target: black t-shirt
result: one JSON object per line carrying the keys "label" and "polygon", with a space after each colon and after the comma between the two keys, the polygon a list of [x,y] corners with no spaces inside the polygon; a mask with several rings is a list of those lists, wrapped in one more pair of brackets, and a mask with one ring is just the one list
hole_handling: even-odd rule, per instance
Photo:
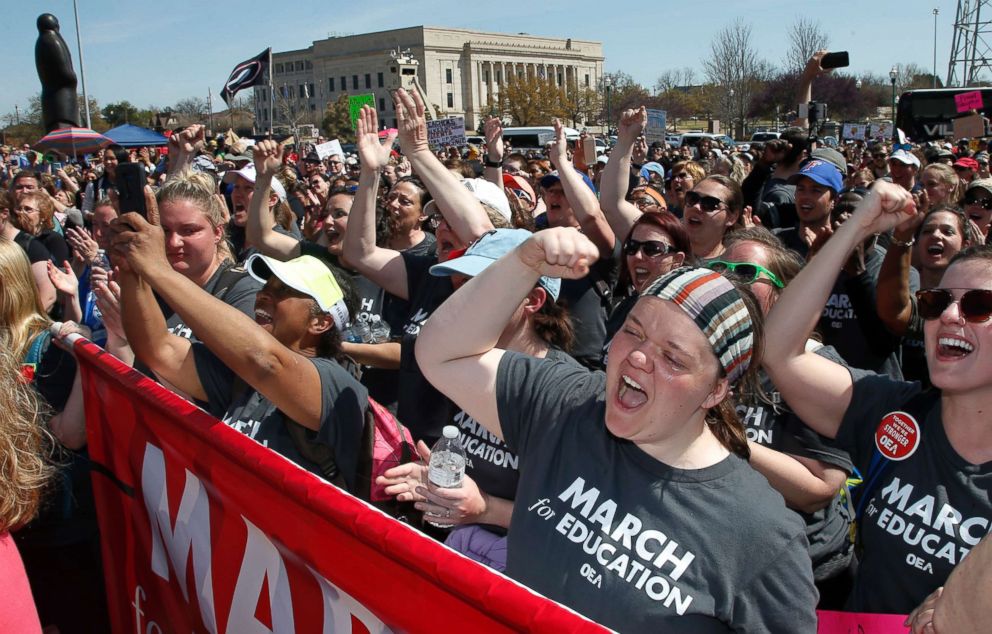
{"label": "black t-shirt", "polygon": [[402,251],[411,255],[436,256],[436,238],[432,233],[426,232],[424,234],[424,239],[420,242]]}
{"label": "black t-shirt", "polygon": [[571,319],[574,332],[574,341],[571,352],[572,356],[583,365],[593,368],[599,368],[606,336],[607,307],[619,274],[621,242],[617,239],[610,258],[597,261],[591,268],[589,274],[582,278],[562,280],[560,296],[558,301],[567,307]]}
{"label": "black t-shirt", "polygon": [[438,262],[434,256],[418,256],[402,251],[407,274],[407,286],[410,300],[408,314],[401,328],[401,363],[399,373],[398,419],[409,428],[414,439],[423,439],[430,447],[440,437],[443,426],[450,423],[448,399],[441,393],[423,376],[415,357],[415,344],[421,328],[430,316],[454,291],[450,277],[439,277],[430,275],[429,268]]}
{"label": "black t-shirt", "polygon": [[675,469],[653,458],[632,443],[612,436],[605,427],[605,374],[507,352],[497,373],[496,396],[500,424],[507,446],[520,456],[520,479],[509,533],[507,573],[514,579],[612,629],[625,632],[722,632],[731,631],[816,632],[816,596],[803,522],[785,507],[782,497],[743,460],[733,454],[709,467],[693,470]]}
{"label": "black t-shirt", "polygon": [[[932,400],[921,409],[926,413],[918,416],[919,443],[915,451],[903,460],[889,462],[876,484],[869,492],[859,523],[859,535],[863,549],[854,589],[847,608],[861,612],[905,614],[916,608],[932,592],[943,585],[953,568],[992,529],[992,462],[975,465],[962,458],[949,443],[942,418],[940,394],[934,391]],[[905,409],[907,402],[920,392],[920,385],[853,371],[854,385],[851,401],[836,440],[849,450],[855,464],[866,478],[876,447],[876,431],[886,414]]]}
{"label": "black t-shirt", "polygon": [[756,215],[761,219],[761,225],[771,229],[792,226],[798,222],[798,217],[795,207],[795,186],[780,178],[770,178],[764,185]]}
{"label": "black t-shirt", "polygon": [[[876,293],[878,277],[885,251],[877,246],[865,252],[865,271],[859,275],[852,276],[843,271],[839,274],[819,320],[818,328],[824,344],[834,347],[847,364],[853,367],[886,374],[895,379],[902,379],[899,355],[899,338],[888,332],[877,315],[876,302]],[[914,293],[919,287],[919,278],[915,271],[910,271],[910,292]]]}
{"label": "black t-shirt", "polygon": [[[261,283],[253,278],[243,269],[233,267],[229,264],[222,264],[203,287],[204,290],[248,316],[254,318],[255,296],[262,287]],[[166,319],[166,324],[170,333],[186,338],[194,342],[199,341],[185,323],[179,314],[174,312],[163,300],[159,299],[159,304]]]}
{"label": "black t-shirt", "polygon": [[33,264],[40,262],[54,261],[51,254],[41,241],[23,231],[19,231],[14,238],[14,242],[20,246],[28,256],[29,262]]}
{"label": "black t-shirt", "polygon": [[[515,500],[518,478],[518,457],[508,450],[504,442],[487,430],[453,402],[449,401],[452,415],[449,424],[455,425],[460,429],[463,446],[467,455],[466,473],[474,480],[481,491],[508,500]],[[570,355],[555,348],[550,348],[545,359],[562,363],[576,367],[581,367]]]}
{"label": "black t-shirt", "polygon": [[[842,470],[849,475],[853,472],[850,456],[831,440],[818,434],[805,425],[789,408],[768,376],[762,371],[762,387],[766,400],[746,399],[749,395],[741,395],[742,401],[736,410],[744,426],[748,440],[786,454],[819,461]],[[827,506],[811,514],[797,511],[804,521],[816,580],[826,579],[845,568],[850,554],[850,524],[853,515],[842,499],[839,491]],[[843,361],[831,347],[818,347],[815,353],[843,365]]]}
{"label": "black t-shirt", "polygon": [[[242,381],[203,344],[196,343],[193,349],[198,376],[208,398],[209,412],[226,424],[243,433],[309,471],[324,478],[319,465],[304,458],[300,453],[286,426],[291,421],[266,398]],[[321,395],[321,425],[318,432],[308,432],[312,438],[334,449],[335,460],[350,490],[354,490],[365,411],[368,405],[368,394],[365,388],[334,360],[322,358],[309,359],[320,375]]]}
{"label": "black t-shirt", "polygon": [[37,236],[37,240],[41,242],[48,250],[54,263],[61,268],[64,262],[70,261],[72,257],[70,249],[64,237],[54,231],[44,231]]}

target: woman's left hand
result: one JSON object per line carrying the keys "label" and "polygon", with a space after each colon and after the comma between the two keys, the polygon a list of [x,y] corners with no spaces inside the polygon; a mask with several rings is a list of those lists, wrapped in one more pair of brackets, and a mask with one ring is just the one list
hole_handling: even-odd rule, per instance
{"label": "woman's left hand", "polygon": [[78,281],[68,261],[63,262],[62,270],[49,260],[47,263],[48,269],[48,277],[57,291],[69,296],[75,296],[78,292]]}

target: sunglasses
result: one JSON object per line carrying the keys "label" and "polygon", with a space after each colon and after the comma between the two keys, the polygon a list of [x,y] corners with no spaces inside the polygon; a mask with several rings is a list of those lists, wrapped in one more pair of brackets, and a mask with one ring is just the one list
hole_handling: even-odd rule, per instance
{"label": "sunglasses", "polygon": [[718,210],[721,206],[725,204],[721,199],[713,196],[701,195],[694,191],[690,191],[685,193],[685,200],[686,206],[694,206],[698,205],[702,210],[708,213],[712,213]]}
{"label": "sunglasses", "polygon": [[632,238],[628,238],[623,245],[623,251],[626,256],[635,256],[640,250],[647,257],[652,258],[668,254],[674,252],[674,247],[663,242],[655,240],[639,241]]}
{"label": "sunglasses", "polygon": [[755,263],[743,262],[739,263],[720,260],[712,260],[705,263],[706,267],[714,271],[725,274],[728,270],[735,277],[747,284],[754,284],[763,274],[776,288],[784,288],[784,283],[772,272],[768,269]]}
{"label": "sunglasses", "polygon": [[986,210],[992,210],[992,198],[983,198],[965,197],[962,201],[963,205],[975,205],[980,206]]}
{"label": "sunglasses", "polygon": [[[936,320],[956,300],[959,304],[959,310],[966,321],[972,323],[981,323],[989,320],[992,315],[992,290],[980,289],[960,289],[934,288],[916,292],[918,313],[925,320]],[[955,300],[952,290],[965,290],[960,299]]]}
{"label": "sunglasses", "polygon": [[659,206],[659,204],[654,198],[648,197],[642,197],[629,201],[633,204],[639,208],[644,207]]}

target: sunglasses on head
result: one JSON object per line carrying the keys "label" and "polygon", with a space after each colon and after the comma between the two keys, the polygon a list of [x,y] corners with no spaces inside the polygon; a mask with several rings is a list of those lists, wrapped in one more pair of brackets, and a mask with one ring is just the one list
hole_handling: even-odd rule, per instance
{"label": "sunglasses on head", "polygon": [[651,258],[669,254],[675,250],[672,246],[660,241],[655,240],[639,241],[632,238],[628,238],[623,245],[623,251],[625,255],[630,256],[636,255],[638,251],[642,251],[645,257]]}
{"label": "sunglasses on head", "polygon": [[763,274],[776,288],[784,288],[784,283],[772,272],[768,269],[756,263],[743,262],[739,263],[720,260],[712,260],[705,263],[705,267],[722,274],[728,271],[736,278],[747,284],[754,284]]}
{"label": "sunglasses on head", "polygon": [[685,193],[685,200],[686,206],[694,206],[698,205],[704,212],[712,213],[718,210],[725,202],[715,196],[701,195],[694,191],[690,191]]}
{"label": "sunglasses on head", "polygon": [[965,205],[976,205],[981,207],[986,210],[992,210],[992,198],[978,198],[967,196],[961,202]]}
{"label": "sunglasses on head", "polygon": [[[966,321],[972,323],[979,323],[987,321],[992,317],[992,290],[980,289],[962,289],[934,288],[916,292],[918,312],[921,317],[926,320],[934,320],[940,318],[941,314],[954,302],[958,301],[960,313]],[[959,300],[955,300],[952,290],[965,290]]]}
{"label": "sunglasses on head", "polygon": [[640,208],[640,207],[659,206],[659,203],[653,198],[647,196],[634,199],[630,201],[631,203]]}

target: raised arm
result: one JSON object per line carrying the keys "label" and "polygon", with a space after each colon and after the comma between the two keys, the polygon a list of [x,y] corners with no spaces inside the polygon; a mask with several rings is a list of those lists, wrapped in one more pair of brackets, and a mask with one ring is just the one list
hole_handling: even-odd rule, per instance
{"label": "raised arm", "polygon": [[622,239],[628,235],[635,222],[643,214],[636,206],[626,200],[626,195],[629,185],[631,162],[634,144],[645,128],[647,120],[646,110],[643,106],[636,110],[625,110],[621,116],[618,129],[618,140],[601,175],[600,184],[601,189],[599,203],[615,236]]}
{"label": "raised arm", "polygon": [[551,160],[558,172],[565,196],[583,233],[595,244],[599,251],[600,257],[605,259],[611,257],[616,241],[616,237],[600,207],[598,198],[567,159],[567,144],[563,126],[560,120],[554,119],[554,127],[556,136],[549,153]]}
{"label": "raised arm", "polygon": [[205,146],[205,127],[199,123],[188,127],[178,133],[172,135],[169,139],[168,167],[167,178],[171,178],[177,174],[189,168],[198,150]]}
{"label": "raised arm", "polygon": [[343,241],[343,257],[363,275],[393,295],[405,300],[409,298],[406,265],[400,252],[378,246],[376,242],[375,217],[376,203],[381,171],[388,161],[391,147],[396,135],[391,133],[383,143],[378,140],[378,121],[376,111],[364,105],[358,118],[356,139],[361,168],[358,188],[349,216],[348,228]]}
{"label": "raised arm", "polygon": [[787,454],[753,442],[749,440],[748,445],[751,451],[750,464],[753,468],[766,477],[770,485],[782,495],[788,507],[806,513],[812,513],[827,506],[845,483],[847,475],[843,470],[823,462]]}
{"label": "raised arm", "polygon": [[485,119],[484,128],[487,161],[484,170],[485,179],[496,184],[502,191],[504,187],[502,177],[502,163],[504,154],[503,130],[501,121],[497,117],[490,116]]}
{"label": "raised arm", "polygon": [[428,380],[492,433],[502,438],[495,395],[496,374],[503,351],[495,347],[500,335],[521,303],[536,284],[541,275],[574,279],[583,277],[598,256],[598,249],[587,238],[572,228],[556,228],[539,232],[465,284],[436,310],[420,332],[416,345],[416,355],[419,366]]}
{"label": "raised arm", "polygon": [[[811,90],[814,79],[821,73],[830,72],[830,69],[821,69],[820,62],[828,51],[824,49],[816,52],[808,61],[801,75],[797,98],[799,104],[808,104],[812,99],[812,95]],[[795,121],[794,125],[805,129],[808,125],[808,118],[800,118]]]}
{"label": "raised arm", "polygon": [[[139,214],[126,214],[114,223],[114,245],[118,254],[127,258],[127,264],[135,274],[122,287],[125,330],[138,358],[147,363],[145,355],[168,374],[161,377],[185,391],[188,385],[196,389],[190,394],[204,401],[207,397],[198,377],[189,341],[182,346],[166,333],[164,321],[151,296],[152,289],[178,313],[195,334],[225,366],[270,401],[290,419],[313,430],[320,429],[322,392],[317,369],[307,358],[283,345],[272,335],[239,310],[214,297],[168,265],[164,247],[164,236],[160,228],[145,221]],[[144,342],[138,344],[139,339],[147,335],[154,337],[159,349],[146,350]],[[126,298],[136,290],[145,294],[140,302]],[[319,317],[320,325],[333,327],[330,315]],[[137,320],[154,318],[157,323],[149,327],[138,324]],[[129,308],[139,305],[145,314],[131,316]],[[158,375],[160,370],[148,363]]]}
{"label": "raised arm", "polygon": [[771,379],[795,413],[814,430],[827,437],[835,437],[851,399],[852,379],[847,369],[805,349],[806,341],[819,316],[837,277],[854,248],[870,235],[888,230],[916,211],[909,193],[900,187],[879,181],[859,205],[853,216],[838,229],[819,252],[782,293],[769,315],[765,327],[770,336],[766,339],[763,364]]}
{"label": "raised arm", "polygon": [[300,253],[300,242],[293,237],[276,232],[273,228],[276,222],[270,203],[272,180],[281,168],[283,156],[283,144],[272,140],[263,140],[254,145],[253,158],[256,169],[256,178],[252,198],[249,204],[247,221],[245,226],[247,242],[255,247],[263,254],[284,261],[298,257]]}
{"label": "raised arm", "polygon": [[910,287],[910,275],[913,237],[923,215],[919,215],[893,229],[893,239],[888,247],[879,272],[876,289],[876,310],[879,317],[889,332],[900,337],[905,335],[910,325],[912,314],[912,297]]}
{"label": "raised arm", "polygon": [[404,155],[408,157],[413,169],[429,191],[450,228],[461,241],[468,244],[493,228],[487,214],[478,199],[466,188],[462,186],[459,181],[430,150],[427,141],[426,121],[423,102],[419,94],[415,92],[411,95],[401,88],[394,93],[394,103],[397,119],[400,144]]}

